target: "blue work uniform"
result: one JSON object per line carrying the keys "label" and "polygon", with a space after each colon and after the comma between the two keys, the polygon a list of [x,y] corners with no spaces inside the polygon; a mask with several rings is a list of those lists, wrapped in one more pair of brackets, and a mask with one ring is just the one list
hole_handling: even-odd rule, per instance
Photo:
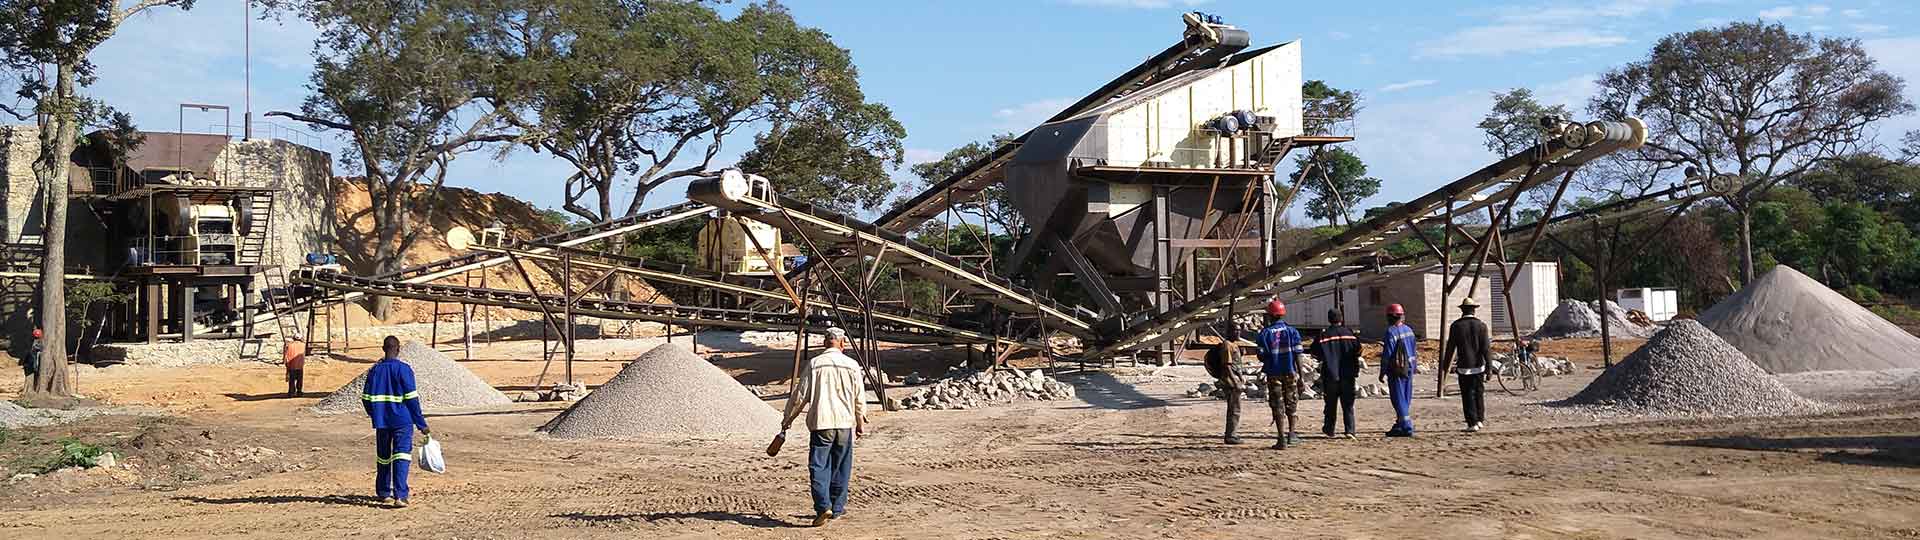
{"label": "blue work uniform", "polygon": [[1276,320],[1273,324],[1261,330],[1256,341],[1257,352],[1263,366],[1263,373],[1271,377],[1297,374],[1298,358],[1303,351],[1301,336],[1297,330],[1281,320]]}
{"label": "blue work uniform", "polygon": [[368,371],[362,395],[363,405],[376,432],[376,495],[381,498],[392,497],[403,501],[409,498],[408,476],[410,471],[413,431],[416,427],[423,431],[428,429],[422,411],[414,373],[410,366],[396,358],[384,358]]}
{"label": "blue work uniform", "polygon": [[[1412,434],[1414,430],[1410,415],[1413,376],[1419,373],[1417,357],[1417,340],[1412,329],[1403,323],[1398,323],[1388,328],[1381,356],[1382,371],[1387,376],[1389,393],[1396,416],[1396,420],[1391,431]],[[1396,373],[1388,368],[1396,358],[1405,358],[1408,369],[1406,373]]]}

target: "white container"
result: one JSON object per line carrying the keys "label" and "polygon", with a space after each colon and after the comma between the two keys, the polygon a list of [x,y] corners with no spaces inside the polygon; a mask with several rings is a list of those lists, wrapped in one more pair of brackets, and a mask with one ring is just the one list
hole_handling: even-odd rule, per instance
{"label": "white container", "polygon": [[1658,322],[1671,320],[1678,314],[1677,290],[1670,288],[1629,288],[1616,291],[1616,302],[1624,309],[1643,311],[1652,321]]}

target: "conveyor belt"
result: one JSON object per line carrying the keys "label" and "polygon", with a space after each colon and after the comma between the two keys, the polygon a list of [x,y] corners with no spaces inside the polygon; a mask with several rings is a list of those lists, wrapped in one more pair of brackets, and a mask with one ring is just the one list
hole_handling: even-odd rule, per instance
{"label": "conveyor belt", "polygon": [[719,187],[724,175],[693,180],[688,189],[689,197],[777,227],[788,233],[823,239],[823,243],[852,242],[884,247],[881,259],[917,276],[940,283],[974,298],[1014,313],[1032,315],[1045,321],[1049,327],[1085,338],[1094,336],[1090,324],[1073,314],[1073,309],[1040,295],[1001,276],[980,270],[973,265],[907,238],[903,235],[841,214],[781,195],[765,193],[737,193],[730,196]]}
{"label": "conveyor belt", "polygon": [[[681,265],[601,253],[585,252],[549,244],[527,243],[518,248],[474,245],[469,248],[480,252],[554,262],[560,261],[562,257],[553,253],[531,251],[543,247],[555,252],[573,253],[572,266],[601,271],[611,270],[652,280],[708,289],[741,296],[771,300],[785,306],[792,306],[792,300],[771,280],[749,276],[730,275],[725,276]],[[873,315],[876,320],[903,327],[918,328],[922,331],[953,336],[954,342],[985,343],[996,341],[993,336],[975,331],[952,327],[914,318],[912,313],[876,305]],[[809,307],[834,310],[855,317],[861,312],[856,300],[839,295],[815,293],[809,297]],[[1001,339],[1004,344],[1013,341]]]}
{"label": "conveyor belt", "polygon": [[[1103,322],[1102,327],[1126,327],[1119,338],[1090,347],[1085,357],[1092,359],[1141,351],[1169,341],[1219,317],[1219,311],[1231,304],[1250,306],[1272,286],[1308,282],[1340,271],[1348,263],[1367,256],[1413,231],[1410,227],[1429,220],[1443,219],[1442,209],[1453,203],[1456,215],[1468,215],[1493,204],[1508,200],[1511,195],[1534,186],[1612,152],[1637,146],[1644,140],[1645,128],[1636,118],[1623,122],[1595,122],[1571,132],[1594,141],[1583,145],[1570,144],[1568,137],[1557,137],[1481,169],[1428,194],[1355,226],[1329,239],[1281,259],[1264,269],[1132,326],[1121,320]],[[1492,194],[1480,198],[1482,191],[1503,186]]]}
{"label": "conveyor belt", "polygon": [[[334,290],[421,300],[491,306],[541,312],[544,304],[548,310],[558,309],[566,303],[560,296],[508,290],[425,283],[411,283],[395,280],[361,277],[332,272],[301,270],[290,276],[291,282]],[[572,308],[575,314],[610,319],[639,320],[679,325],[769,331],[792,331],[801,321],[801,316],[793,313],[771,313],[732,309],[683,306],[583,298]],[[882,321],[875,317],[873,338],[899,343],[956,343],[971,342],[952,333],[927,329],[926,325],[903,325]],[[808,328],[822,332],[829,319],[815,316]],[[856,325],[847,332],[859,335],[862,329]]]}
{"label": "conveyor belt", "polygon": [[[525,242],[529,244],[546,244],[565,247],[576,246],[654,226],[671,223],[704,214],[712,208],[704,204],[688,201],[621,218],[592,224],[534,238]],[[480,253],[472,253],[397,270],[373,276],[384,279],[395,279],[412,282],[424,282],[459,274],[466,271],[498,265],[508,261],[504,256],[490,256]]]}
{"label": "conveyor belt", "polygon": [[[1226,25],[1189,21],[1189,27],[1182,40],[1139,64],[1049,118],[1043,124],[1069,119],[1112,101],[1120,99],[1172,77],[1194,70],[1216,65],[1247,46],[1251,40],[1246,32]],[[892,208],[875,222],[882,229],[897,233],[904,233],[944,212],[951,205],[971,200],[998,180],[997,173],[1028,137],[1031,131],[994,148],[989,154],[970,163],[954,174],[932,185],[907,201]],[[809,271],[817,261],[811,259],[788,274],[794,279]]]}

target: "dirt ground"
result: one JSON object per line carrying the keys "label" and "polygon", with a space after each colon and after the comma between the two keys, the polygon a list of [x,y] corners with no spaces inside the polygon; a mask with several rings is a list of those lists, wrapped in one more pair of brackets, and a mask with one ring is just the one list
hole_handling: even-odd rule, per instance
{"label": "dirt ground", "polygon": [[[0,538],[1242,538],[1279,535],[1336,538],[1920,538],[1920,400],[1880,398],[1842,412],[1812,417],[1728,420],[1599,420],[1539,404],[1571,395],[1598,374],[1598,346],[1589,340],[1549,343],[1545,354],[1574,357],[1587,370],[1546,380],[1540,391],[1524,396],[1490,395],[1488,432],[1461,434],[1457,398],[1434,398],[1431,374],[1417,382],[1416,439],[1382,439],[1392,414],[1385,399],[1361,399],[1359,440],[1327,440],[1318,436],[1319,401],[1302,402],[1306,444],[1284,451],[1268,450],[1273,432],[1265,406],[1249,402],[1243,427],[1250,444],[1230,448],[1219,442],[1222,402],[1183,395],[1204,377],[1196,366],[1125,368],[1060,375],[1080,388],[1080,400],[1027,402],[966,411],[884,412],[858,448],[848,516],[823,529],[799,528],[810,518],[804,450],[766,458],[763,439],[554,441],[532,432],[565,405],[527,402],[496,410],[432,413],[429,421],[447,446],[450,474],[413,473],[414,508],[380,509],[371,501],[371,433],[358,415],[318,417],[301,410],[366,367],[371,350],[308,365],[309,396],[285,399],[277,367],[260,364],[82,371],[82,393],[107,403],[162,408],[172,417],[102,417],[64,426],[15,430],[0,454],[14,463],[64,436],[110,446],[125,456],[121,467],[65,471],[0,486]],[[532,388],[544,367],[538,341],[480,346],[466,365],[511,395]],[[791,366],[792,352],[723,336],[702,336],[719,363],[748,384],[775,384]],[[659,339],[582,341],[574,377],[597,384]],[[934,374],[962,356],[958,351],[906,348],[888,351],[889,372]]]}

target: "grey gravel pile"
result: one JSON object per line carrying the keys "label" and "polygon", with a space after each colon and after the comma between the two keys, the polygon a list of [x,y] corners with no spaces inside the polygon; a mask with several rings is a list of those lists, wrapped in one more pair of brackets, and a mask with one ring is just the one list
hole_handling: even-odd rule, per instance
{"label": "grey gravel pile", "polygon": [[1904,369],[1920,367],[1920,339],[1804,274],[1782,264],[1698,316],[1698,320],[1741,351],[1762,368],[1773,373]]}
{"label": "grey gravel pile", "polygon": [[1766,416],[1813,413],[1825,409],[1822,405],[1801,397],[1747,359],[1742,353],[1697,322],[1690,320],[1677,320],[1619,363],[1604,372],[1579,393],[1559,404],[1599,408],[1613,413],[1657,415],[1704,416]]}
{"label": "grey gravel pile", "polygon": [[[1601,333],[1601,316],[1598,303],[1573,300],[1562,300],[1546,319],[1535,333],[1533,337],[1550,339],[1599,337]],[[1609,321],[1609,332],[1616,337],[1633,337],[1646,338],[1659,329],[1653,326],[1642,326],[1627,319],[1625,310],[1612,301],[1605,301],[1605,307]]]}
{"label": "grey gravel pile", "polygon": [[1038,369],[1027,371],[1009,369],[990,372],[956,369],[945,377],[909,391],[904,397],[893,398],[895,407],[901,409],[969,409],[996,403],[1007,403],[1017,400],[1062,400],[1075,398],[1076,389],[1071,385],[1046,376]]}
{"label": "grey gravel pile", "polygon": [[559,438],[627,437],[722,437],[732,435],[770,435],[779,432],[781,414],[724,371],[679,344],[662,344],[648,351],[626,366],[613,378],[539,429]]}
{"label": "grey gravel pile", "polygon": [[0,401],[0,427],[13,428],[48,425],[55,423],[57,420],[34,409],[29,409],[9,401]]}
{"label": "grey gravel pile", "polygon": [[[408,341],[402,345],[396,357],[413,368],[422,407],[427,412],[449,409],[458,409],[512,404],[510,398],[452,359],[420,342]],[[323,414],[334,414],[363,411],[362,396],[367,374],[363,373],[352,381],[323,399],[313,407],[314,411]]]}

